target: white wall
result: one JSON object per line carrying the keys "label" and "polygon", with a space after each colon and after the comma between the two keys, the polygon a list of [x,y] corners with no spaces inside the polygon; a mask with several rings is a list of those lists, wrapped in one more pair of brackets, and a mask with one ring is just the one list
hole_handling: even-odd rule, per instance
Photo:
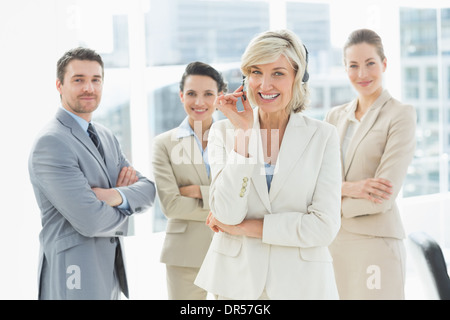
{"label": "white wall", "polygon": [[0,106],[4,116],[0,121],[1,158],[0,163],[2,182],[0,197],[2,205],[2,213],[0,239],[1,262],[0,267],[0,299],[35,299],[37,295],[37,260],[39,247],[38,238],[40,223],[39,213],[28,176],[27,160],[32,141],[37,132],[56,110],[58,99],[55,87],[56,57],[55,24],[54,15],[55,1],[38,1],[16,0],[0,2]]}
{"label": "white wall", "polygon": [[[40,214],[29,179],[27,163],[30,149],[37,133],[54,115],[59,105],[59,95],[55,87],[56,77],[56,63],[62,53],[78,44],[77,13],[76,0],[16,0],[14,1],[0,1],[0,106],[5,116],[0,121],[0,144],[2,152],[0,163],[2,182],[0,193],[0,200],[2,204],[2,215],[0,237],[0,300],[19,299],[37,299],[37,275],[39,244],[38,236],[41,228]],[[136,217],[138,235],[126,239],[130,289],[133,299],[166,299],[165,282],[165,270],[159,260],[162,234],[151,234],[151,212]]]}

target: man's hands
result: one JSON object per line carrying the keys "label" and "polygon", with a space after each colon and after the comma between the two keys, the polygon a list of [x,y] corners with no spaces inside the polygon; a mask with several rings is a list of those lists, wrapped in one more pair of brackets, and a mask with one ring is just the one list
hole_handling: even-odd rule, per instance
{"label": "man's hands", "polygon": [[114,207],[118,206],[122,204],[123,200],[118,190],[117,190],[113,188],[109,189],[99,188],[92,188],[98,199],[107,203],[109,206]]}
{"label": "man's hands", "polygon": [[[114,188],[104,189],[106,188],[92,188],[98,199],[105,202],[112,207],[118,206],[122,204],[123,200],[119,191]],[[124,187],[129,186],[137,182],[139,179],[134,168],[130,166],[131,167],[123,167],[119,175],[116,183],[116,187]]]}
{"label": "man's hands", "polygon": [[123,167],[119,175],[117,180],[116,187],[120,187],[127,186],[131,185],[137,182],[139,179],[136,174],[136,170],[132,167],[131,166],[129,167]]}

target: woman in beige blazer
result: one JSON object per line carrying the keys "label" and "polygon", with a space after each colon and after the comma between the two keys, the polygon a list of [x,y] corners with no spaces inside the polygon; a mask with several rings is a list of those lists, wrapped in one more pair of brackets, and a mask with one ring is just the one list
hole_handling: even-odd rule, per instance
{"label": "woman in beige blazer", "polygon": [[153,168],[157,191],[163,213],[168,219],[165,238],[161,255],[161,262],[166,263],[166,270],[168,297],[172,300],[195,300],[206,299],[207,295],[206,291],[194,285],[194,281],[212,238],[213,232],[204,224],[209,211],[209,197],[210,173],[208,157],[208,132],[213,122],[213,114],[216,109],[213,104],[216,97],[226,90],[227,86],[219,72],[209,65],[201,62],[193,62],[187,66],[180,82],[180,98],[187,116],[180,126],[157,136],[154,141]]}
{"label": "woman in beige blazer", "polygon": [[[195,283],[206,290],[215,294],[220,299],[338,299],[331,257],[327,247],[333,240],[339,229],[340,186],[341,178],[338,137],[335,127],[323,122],[306,117],[300,112],[305,108],[308,96],[307,51],[295,34],[287,30],[263,32],[250,42],[242,58],[241,70],[246,77],[247,93],[241,86],[234,93],[217,97],[216,104],[228,119],[216,122],[211,129],[209,146],[212,180],[210,194],[210,205],[212,212],[208,219],[208,225],[216,232]],[[244,111],[236,111],[236,100],[243,99]]]}
{"label": "woman in beige blazer", "polygon": [[341,299],[404,299],[405,263],[405,250],[403,242],[405,235],[396,200],[415,150],[415,140],[416,114],[415,109],[394,99],[382,86],[382,76],[386,68],[387,62],[380,37],[374,31],[364,29],[354,31],[349,37],[344,49],[344,60],[349,79],[358,93],[358,98],[351,102],[331,109],[325,119],[338,128],[341,144],[343,181],[342,185],[341,228],[336,239],[330,247],[334,262],[337,283]]}

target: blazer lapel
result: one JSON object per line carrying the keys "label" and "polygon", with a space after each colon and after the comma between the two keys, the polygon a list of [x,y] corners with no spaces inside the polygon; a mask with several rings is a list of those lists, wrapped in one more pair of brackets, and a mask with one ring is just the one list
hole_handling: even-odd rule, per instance
{"label": "blazer lapel", "polygon": [[203,162],[203,158],[194,136],[187,136],[189,137],[184,137],[180,139],[180,143],[184,151],[184,155],[188,158],[190,164],[192,163],[197,173],[201,180],[205,185],[210,183],[210,179],[207,173],[206,168]]}
{"label": "blazer lapel", "polygon": [[[79,124],[65,111],[60,109],[57,113],[57,118],[62,124],[70,129],[73,136],[82,143],[93,156],[99,163],[108,179],[110,186],[112,187],[114,186],[111,181],[105,162],[101,156],[98,150],[92,142],[87,133],[83,131]],[[108,159],[108,148],[105,148],[104,138],[102,142],[105,150],[105,158]],[[100,131],[98,133],[101,140],[102,140]]]}
{"label": "blazer lapel", "polygon": [[389,94],[385,89],[380,96],[369,109],[366,114],[360,126],[355,133],[349,145],[347,150],[345,159],[344,178],[346,175],[353,160],[356,150],[358,146],[362,140],[367,134],[374,124],[377,118],[382,107],[390,98]]}
{"label": "blazer lapel", "polygon": [[[344,155],[342,151],[342,146],[344,142],[345,137],[349,123],[349,120],[350,114],[355,112],[358,99],[354,99],[343,111],[342,109],[341,113],[338,118],[339,118],[335,125],[337,129],[340,141],[341,151],[340,153],[341,161],[342,178],[344,179],[346,171],[348,170],[348,165],[347,167],[346,165],[344,169]],[[348,162],[345,163],[348,164]],[[348,151],[347,154],[348,156]]]}
{"label": "blazer lapel", "polygon": [[264,156],[260,131],[260,126],[259,119],[258,108],[254,108],[254,122],[252,131],[251,140],[255,139],[255,143],[249,142],[249,153],[257,162],[256,166],[255,171],[252,177],[252,184],[260,198],[262,202],[268,211],[271,212],[271,208],[265,172],[264,161]]}
{"label": "blazer lapel", "polygon": [[302,156],[317,128],[313,127],[307,126],[302,115],[291,113],[290,119],[286,128],[282,143],[275,168],[269,195],[271,201],[273,201],[285,184],[285,180],[287,180],[291,174],[293,168]]}

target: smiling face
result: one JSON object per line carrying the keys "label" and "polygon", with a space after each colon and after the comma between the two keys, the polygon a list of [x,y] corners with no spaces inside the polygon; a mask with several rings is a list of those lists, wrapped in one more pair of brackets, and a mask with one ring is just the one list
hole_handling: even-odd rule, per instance
{"label": "smiling face", "polygon": [[73,60],[66,66],[66,72],[64,76],[64,84],[58,78],[56,85],[61,97],[62,106],[67,110],[79,116],[89,122],[91,120],[92,114],[97,108],[101,100],[103,84],[102,69],[101,65],[97,61],[81,60]]}
{"label": "smiling face", "polygon": [[366,97],[376,96],[380,94],[382,90],[382,77],[386,67],[386,57],[383,61],[377,52],[377,51],[375,46],[364,42],[362,43],[356,44],[349,47],[345,50],[345,63],[348,76],[353,86],[361,96]]}
{"label": "smiling face", "polygon": [[283,54],[278,59],[272,63],[257,65],[250,67],[250,73],[248,81],[249,90],[251,90],[256,104],[260,109],[262,111],[268,113],[285,112],[287,106],[291,100],[293,85],[295,77],[295,71],[287,59]]}
{"label": "smiling face", "polygon": [[219,93],[217,83],[214,79],[208,76],[198,75],[190,75],[186,77],[184,84],[184,88],[182,92],[180,92],[180,99],[189,118],[189,122],[192,128],[194,128],[194,121],[201,121],[206,124],[212,122],[212,116],[215,110],[214,105],[215,99]]}

